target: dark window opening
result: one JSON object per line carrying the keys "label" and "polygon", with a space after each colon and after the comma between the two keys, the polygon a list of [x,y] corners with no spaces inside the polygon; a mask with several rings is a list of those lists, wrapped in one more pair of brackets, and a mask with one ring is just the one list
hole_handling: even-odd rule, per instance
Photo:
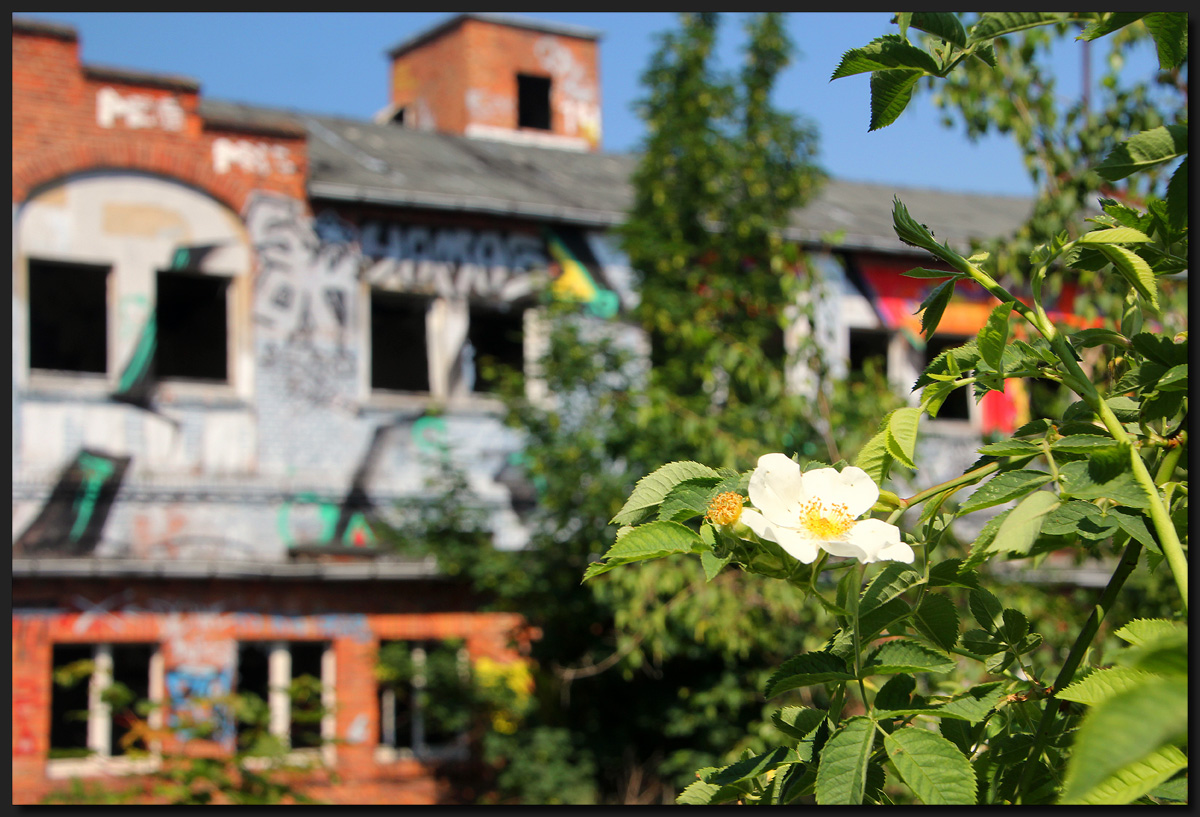
{"label": "dark window opening", "polygon": [[157,377],[227,382],[228,360],[227,291],[230,279],[217,276],[172,271],[157,273],[156,341],[157,348],[155,363]]}
{"label": "dark window opening", "polygon": [[406,107],[399,107],[393,114],[391,118],[391,123],[400,126],[404,126],[405,123]]}
{"label": "dark window opening", "polygon": [[861,329],[851,329],[849,335],[849,372],[851,376],[863,376],[869,367],[886,378],[888,370],[888,349],[892,334],[883,330]]}
{"label": "dark window opening", "polygon": [[256,723],[246,723],[239,719],[236,728],[239,747],[245,749],[250,747],[246,744],[252,744],[254,735],[269,732],[269,660],[270,644],[258,642],[247,642],[238,644],[236,691],[239,695],[253,695],[262,700],[262,707],[256,707],[259,716]]}
{"label": "dark window opening", "polygon": [[551,78],[521,74],[517,74],[518,94],[518,127],[551,130]]}
{"label": "dark window opening", "polygon": [[89,685],[92,672],[93,649],[92,645],[54,645],[52,652],[52,663],[54,675],[51,693],[50,758],[81,757],[89,755],[88,740]]}
{"label": "dark window opening", "polygon": [[104,374],[107,369],[107,267],[101,267],[32,260],[29,261],[30,365],[33,369],[55,370]]}
{"label": "dark window opening", "polygon": [[380,744],[396,748],[409,749],[414,748],[414,719],[415,697],[414,680],[415,664],[409,641],[383,641],[380,645],[377,661],[379,684],[376,692],[380,715]]}
{"label": "dark window opening", "polygon": [[294,748],[318,747],[322,745],[321,724],[323,713],[321,695],[322,660],[326,647],[322,642],[294,642],[289,645],[291,656],[291,715],[289,731],[290,744]]}
{"label": "dark window opening", "polygon": [[524,362],[524,331],[523,326],[524,310],[514,306],[504,310],[490,305],[472,304],[469,308],[468,338],[473,356],[474,376],[473,392],[493,392],[498,389],[503,369],[510,369],[522,374]]}
{"label": "dark window opening", "polygon": [[[150,668],[155,646],[148,644],[126,644],[112,646],[113,684],[122,686],[121,694],[110,699],[112,706],[111,712],[113,720],[111,733],[112,743],[110,749],[112,756],[127,754],[127,748],[122,745],[122,738],[131,731],[139,718],[135,706],[137,702],[150,700]],[[128,748],[145,750],[146,746],[136,743]]]}
{"label": "dark window opening", "polygon": [[[968,399],[974,399],[973,388],[969,386],[955,389],[946,399],[936,415],[938,419],[970,420]],[[939,355],[947,350],[959,347],[970,339],[966,337],[941,337],[935,336],[927,342],[925,353],[925,363],[926,367]]]}
{"label": "dark window opening", "polygon": [[371,389],[418,392],[429,392],[428,355],[426,333],[426,319],[429,303],[428,298],[380,290],[371,290]]}
{"label": "dark window opening", "polygon": [[460,641],[385,641],[379,646],[377,669],[381,744],[398,748],[409,748],[418,756],[452,751],[459,746],[471,724],[472,714],[469,671]]}

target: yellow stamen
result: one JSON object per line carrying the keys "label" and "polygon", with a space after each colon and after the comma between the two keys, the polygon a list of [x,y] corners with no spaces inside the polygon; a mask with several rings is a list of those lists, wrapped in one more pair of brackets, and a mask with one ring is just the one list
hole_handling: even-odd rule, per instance
{"label": "yellow stamen", "polygon": [[806,529],[814,538],[826,540],[840,538],[855,525],[854,519],[848,512],[846,505],[841,503],[824,503],[815,497],[802,506],[800,513],[800,526]]}
{"label": "yellow stamen", "polygon": [[742,512],[744,498],[736,492],[726,492],[718,495],[709,504],[706,517],[714,523],[722,525],[731,525],[737,522]]}

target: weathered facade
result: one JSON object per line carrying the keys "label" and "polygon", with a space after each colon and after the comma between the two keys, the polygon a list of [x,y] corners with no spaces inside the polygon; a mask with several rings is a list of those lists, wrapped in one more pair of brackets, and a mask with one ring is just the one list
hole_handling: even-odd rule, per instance
{"label": "weathered facade", "polygon": [[[526,367],[528,391],[536,398],[539,384],[528,367],[540,348],[537,295],[547,288],[609,322],[636,303],[635,278],[608,231],[624,217],[634,157],[600,153],[598,33],[489,15],[462,15],[392,50],[392,97],[374,122],[308,116],[204,99],[193,79],[82,65],[76,31],[20,19],[13,24],[13,802],[33,802],[65,778],[137,770],[121,753],[98,695],[108,678],[131,679],[172,718],[197,697],[310,674],[323,680],[333,712],[320,726],[325,758],[342,782],[318,781],[314,794],[343,802],[428,802],[453,795],[437,790],[423,737],[400,738],[371,672],[379,644],[401,640],[427,649],[461,641],[464,660],[519,661],[524,631],[517,617],[477,613],[473,599],[426,564],[383,556],[373,524],[422,494],[431,456],[448,448],[488,510],[497,548],[522,546],[521,485],[511,477],[520,442],[503,423],[484,358]],[[911,343],[908,322],[923,293],[902,283],[899,272],[927,263],[891,234],[891,188],[833,181],[816,201],[795,214],[789,237],[815,250],[827,302],[818,331],[839,373],[876,353],[886,359],[890,378],[906,393],[932,349]],[[903,200],[954,244],[1020,223],[1027,200],[904,191]],[[973,456],[981,429],[1011,427],[1021,402],[993,395],[934,425],[925,441],[939,451],[930,481],[957,473]],[[73,732],[60,723],[67,704],[51,679],[53,668],[82,656],[95,660],[86,727]],[[946,313],[943,345],[975,332],[987,310],[966,295]],[[229,750],[235,727],[225,723],[212,740],[190,740],[195,751]],[[274,701],[272,730],[291,735],[286,702]]]}

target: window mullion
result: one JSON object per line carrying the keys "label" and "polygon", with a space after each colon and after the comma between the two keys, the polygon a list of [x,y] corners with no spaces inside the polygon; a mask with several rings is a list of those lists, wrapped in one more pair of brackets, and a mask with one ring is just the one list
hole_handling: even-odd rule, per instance
{"label": "window mullion", "polygon": [[93,656],[94,668],[89,684],[87,741],[89,749],[102,757],[111,757],[112,721],[110,707],[103,699],[104,692],[112,685],[113,667],[112,646],[107,644],[99,644],[95,646]]}
{"label": "window mullion", "polygon": [[269,732],[287,743],[289,741],[290,723],[290,700],[289,689],[291,681],[291,654],[286,642],[272,642],[268,660],[268,682]]}

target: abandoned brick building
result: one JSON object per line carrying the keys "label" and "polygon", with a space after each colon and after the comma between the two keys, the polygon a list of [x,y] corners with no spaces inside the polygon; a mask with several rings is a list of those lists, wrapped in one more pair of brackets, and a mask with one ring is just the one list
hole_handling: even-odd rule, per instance
{"label": "abandoned brick building", "polygon": [[[13,802],[33,802],[71,778],[135,773],[156,761],[125,757],[100,691],[115,678],[164,705],[164,718],[186,711],[198,696],[260,688],[271,705],[271,730],[303,752],[320,752],[339,780],[314,779],[314,795],[340,802],[430,802],[445,798],[430,768],[463,748],[454,738],[437,743],[376,686],[372,665],[380,645],[399,640],[428,651],[461,644],[461,660],[521,661],[522,622],[515,616],[477,612],[469,595],[426,561],[399,560],[379,548],[372,521],[422,493],[430,456],[448,446],[488,510],[496,547],[521,548],[523,488],[510,467],[520,447],[476,358],[487,355],[521,367],[536,356],[541,336],[536,296],[543,288],[576,301],[596,320],[619,322],[636,300],[635,279],[611,234],[631,201],[628,179],[637,157],[602,153],[597,31],[494,15],[464,13],[391,50],[391,97],[373,122],[309,115],[206,99],[194,79],[83,64],[76,30],[31,20],[13,19]],[[788,237],[812,249],[825,277],[821,335],[839,373],[877,357],[905,394],[929,355],[976,332],[988,307],[962,294],[948,309],[935,343],[913,343],[913,312],[925,284],[898,274],[923,263],[891,230],[892,188],[834,180],[795,217]],[[1020,223],[1028,200],[908,190],[901,197],[954,244]],[[937,446],[947,475],[970,461],[982,430],[1012,427],[1020,397],[992,394],[985,402],[949,405],[922,444]],[[302,739],[274,688],[303,673],[321,679],[330,709],[316,739]],[[93,676],[72,698],[52,683],[53,670],[82,657],[94,660]],[[197,750],[228,751],[237,727],[225,721]],[[68,721],[70,709],[87,710],[87,721]]]}

